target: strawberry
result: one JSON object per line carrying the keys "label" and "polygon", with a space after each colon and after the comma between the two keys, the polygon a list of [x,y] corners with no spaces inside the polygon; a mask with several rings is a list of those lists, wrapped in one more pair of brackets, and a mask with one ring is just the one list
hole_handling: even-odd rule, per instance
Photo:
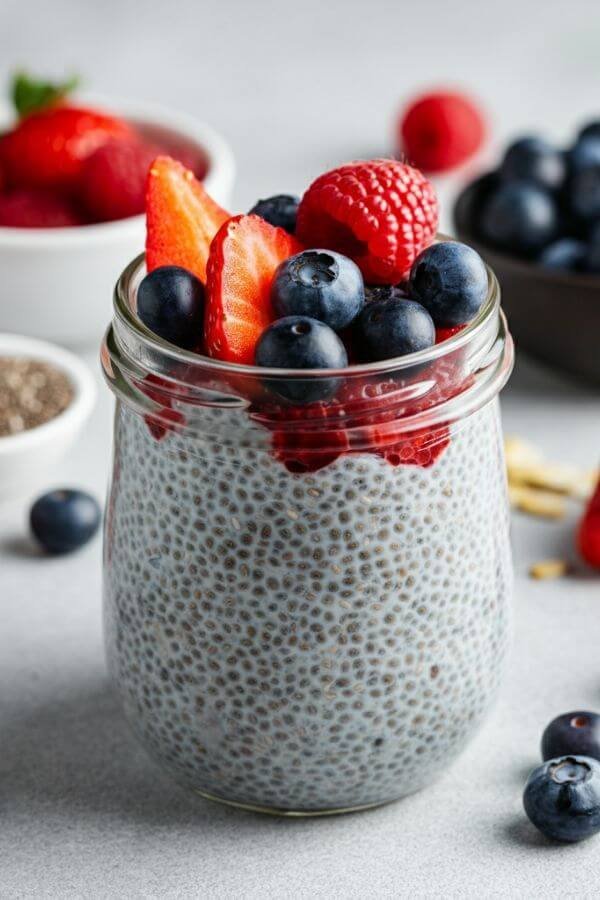
{"label": "strawberry", "polygon": [[256,341],[274,318],[270,298],[271,283],[276,269],[280,263],[302,249],[296,239],[281,228],[274,227],[256,215],[238,215],[224,223],[211,244],[207,270],[207,294],[205,328],[206,349],[210,356],[236,363],[253,364]]}
{"label": "strawberry", "polygon": [[577,544],[579,552],[582,557],[589,565],[600,569],[600,480],[595,492],[588,504],[577,533]]}
{"label": "strawberry", "polygon": [[14,129],[0,138],[0,163],[5,172],[8,182],[14,186],[54,188],[76,190],[84,160],[97,148],[112,138],[131,138],[134,133],[130,125],[118,118],[88,108],[69,106],[57,106],[30,114],[21,120]]}
{"label": "strawberry", "polygon": [[151,165],[157,155],[157,149],[136,139],[110,140],[94,151],[84,162],[81,180],[81,200],[94,221],[111,221],[142,214],[145,207],[145,194],[147,175]]}
{"label": "strawberry", "polygon": [[83,221],[78,214],[70,200],[57,192],[41,189],[18,189],[0,195],[0,226],[7,227],[32,228],[43,228],[64,227],[82,225]]}
{"label": "strawberry", "polygon": [[206,192],[192,172],[170,157],[160,156],[151,164],[146,185],[146,215],[147,221],[146,264],[149,271],[164,265],[177,265],[190,270],[206,284],[206,269],[210,245],[216,233],[229,216]]}

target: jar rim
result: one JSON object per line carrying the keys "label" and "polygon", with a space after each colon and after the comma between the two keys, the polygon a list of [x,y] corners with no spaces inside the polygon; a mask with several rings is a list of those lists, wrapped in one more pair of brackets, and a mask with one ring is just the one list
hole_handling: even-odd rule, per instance
{"label": "jar rim", "polygon": [[[114,320],[119,332],[125,331],[140,344],[146,355],[154,356],[158,353],[174,363],[191,367],[198,366],[217,375],[243,376],[247,378],[261,378],[265,377],[305,380],[341,377],[385,375],[390,372],[401,373],[403,369],[410,370],[418,366],[424,366],[456,351],[476,340],[479,335],[500,312],[500,288],[494,272],[485,264],[488,277],[488,291],[486,299],[475,317],[455,335],[427,349],[402,356],[366,363],[354,363],[340,369],[294,369],[257,366],[220,360],[189,350],[183,349],[165,340],[153,332],[143,323],[134,310],[131,301],[133,292],[145,272],[145,254],[141,253],[128,264],[117,281],[113,299]],[[442,234],[437,234],[437,240],[455,240]]]}

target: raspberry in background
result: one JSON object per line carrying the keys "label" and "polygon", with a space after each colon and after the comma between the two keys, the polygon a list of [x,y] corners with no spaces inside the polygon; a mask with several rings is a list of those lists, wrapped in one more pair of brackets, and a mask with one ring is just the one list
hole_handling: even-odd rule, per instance
{"label": "raspberry in background", "polygon": [[600,481],[599,481],[594,494],[589,502],[578,530],[577,539],[578,550],[585,561],[590,565],[596,568],[600,569]]}
{"label": "raspberry in background", "polygon": [[93,221],[108,221],[122,219],[143,213],[145,206],[145,192],[147,175],[151,164],[160,152],[156,147],[134,139],[125,140],[112,140],[95,150],[84,162],[81,180],[81,200]]}
{"label": "raspberry in background", "polygon": [[349,163],[322,175],[314,181],[305,193],[299,205],[296,234],[305,246],[332,249],[352,258],[362,271],[365,281],[372,284],[397,284],[407,275],[416,256],[431,243],[437,230],[439,214],[437,196],[432,185],[419,170],[397,160],[377,159]]}
{"label": "raspberry in background", "polygon": [[69,199],[56,192],[42,189],[27,189],[23,188],[0,194],[0,226],[5,227],[30,228],[49,228],[75,226],[85,224]]}
{"label": "raspberry in background", "polygon": [[471,99],[457,92],[439,92],[426,93],[412,101],[402,113],[398,126],[399,153],[409,162],[427,172],[433,173],[449,171],[465,162],[479,150],[485,140],[485,124],[483,115]]}

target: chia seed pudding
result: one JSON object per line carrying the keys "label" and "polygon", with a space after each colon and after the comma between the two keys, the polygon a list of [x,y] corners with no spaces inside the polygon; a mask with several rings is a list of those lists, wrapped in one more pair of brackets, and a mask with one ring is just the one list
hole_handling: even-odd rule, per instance
{"label": "chia seed pudding", "polygon": [[503,671],[510,634],[511,567],[504,465],[496,394],[448,426],[448,442],[426,465],[394,464],[372,452],[343,453],[314,472],[291,472],[272,451],[269,432],[252,424],[246,410],[207,405],[195,411],[195,434],[182,426],[158,431],[119,390],[118,358],[109,336],[110,363],[104,365],[119,396],[115,422],[114,470],[106,524],[105,565],[105,626],[109,665],[127,716],[146,747],[179,781],[201,794],[254,808],[311,813],[376,805],[418,790],[443,772],[476,730],[493,701]]}

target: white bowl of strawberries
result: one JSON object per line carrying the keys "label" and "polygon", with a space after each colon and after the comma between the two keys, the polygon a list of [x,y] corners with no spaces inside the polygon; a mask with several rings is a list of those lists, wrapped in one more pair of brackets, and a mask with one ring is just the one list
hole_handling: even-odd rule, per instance
{"label": "white bowl of strawberries", "polygon": [[146,174],[153,159],[163,153],[178,158],[201,178],[213,197],[225,205],[229,204],[235,170],[233,155],[226,141],[213,129],[190,116],[156,107],[118,102],[102,103],[88,100],[72,102],[63,97],[60,89],[23,79],[13,94],[20,102],[20,111],[0,106],[0,222],[0,270],[2,274],[2,301],[0,305],[0,331],[20,333],[73,346],[97,344],[108,320],[114,283],[127,261],[143,250],[145,237],[144,202]]}

